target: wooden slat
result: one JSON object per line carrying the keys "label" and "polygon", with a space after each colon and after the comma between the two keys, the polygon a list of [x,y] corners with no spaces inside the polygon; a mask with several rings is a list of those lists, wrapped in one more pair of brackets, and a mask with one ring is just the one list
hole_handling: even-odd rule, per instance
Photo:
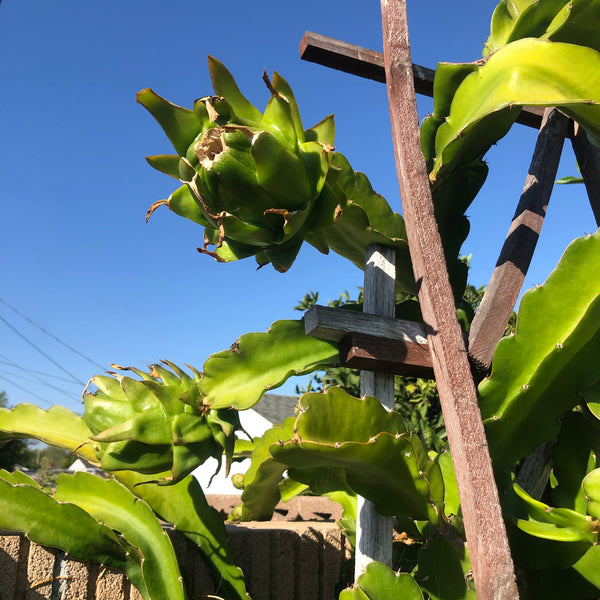
{"label": "wooden slat", "polygon": [[[383,53],[374,51],[312,32],[305,32],[300,44],[300,53],[301,59],[365,78],[380,82],[385,84],[385,71]],[[415,86],[417,93],[432,97],[433,93],[434,70],[413,64],[413,73],[415,80]]]}
{"label": "wooden slat", "polygon": [[398,375],[433,379],[433,367],[428,344],[422,344],[373,336],[366,334],[351,333],[342,338],[339,344],[340,360],[342,365],[351,368],[379,372],[386,372]]}
{"label": "wooden slat", "polygon": [[318,338],[338,342],[347,334],[356,333],[388,338],[392,340],[410,342],[427,345],[427,332],[424,324],[390,317],[378,316],[347,309],[315,305],[304,314],[305,334]]}
{"label": "wooden slat", "polygon": [[568,118],[555,109],[547,109],[520,199],[507,236],[495,268],[480,305],[471,325],[469,336],[469,354],[478,372],[484,374],[489,370],[496,345],[503,335],[519,295],[532,258],[546,213],[551,193],[553,188],[567,130]]}
{"label": "wooden slat", "polygon": [[[300,55],[301,59],[365,78],[385,83],[385,71],[383,54],[316,33],[306,31],[300,43]],[[434,70],[414,64],[412,64],[412,69],[416,93],[431,97],[433,93]],[[524,107],[517,119],[519,123],[538,129],[540,126],[544,108],[536,107]]]}
{"label": "wooden slat", "polygon": [[[357,502],[355,565],[355,580],[362,574],[370,562],[377,561],[392,567],[393,535],[393,517],[378,515],[373,503],[359,496]],[[363,312],[383,317],[392,318],[395,312],[395,249],[380,245],[372,245],[367,248],[365,260]],[[364,370],[361,374],[361,396],[374,396],[387,408],[394,408],[394,375],[390,373],[376,373]]]}
{"label": "wooden slat", "polygon": [[305,334],[339,343],[341,364],[350,368],[428,378],[432,377],[432,366],[425,324],[421,323],[357,312],[353,310],[315,305],[304,314]]}
{"label": "wooden slat", "polygon": [[457,480],[466,535],[479,600],[507,599],[516,600],[519,596],[515,580],[514,570],[487,444],[467,354],[458,321],[441,241],[437,227],[426,165],[421,151],[406,10],[406,0],[381,0],[386,77],[398,178],[411,256],[424,320],[429,327],[429,341],[437,384]]}
{"label": "wooden slat", "polygon": [[576,123],[574,123],[570,136],[573,148],[579,167],[581,171],[597,226],[600,227],[600,149],[590,143],[584,130]]}
{"label": "wooden slat", "polygon": [[517,483],[531,496],[537,500],[541,500],[544,492],[546,490],[553,464],[552,455],[552,449],[553,443],[544,443],[537,448],[535,452],[524,460],[519,472],[517,479]]}

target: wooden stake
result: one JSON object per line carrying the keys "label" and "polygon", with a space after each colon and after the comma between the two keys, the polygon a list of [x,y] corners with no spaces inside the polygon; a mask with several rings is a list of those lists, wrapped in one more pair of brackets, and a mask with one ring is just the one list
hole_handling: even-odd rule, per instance
{"label": "wooden stake", "polygon": [[[373,561],[381,562],[391,567],[392,561],[393,518],[379,515],[371,502],[359,497],[357,511],[355,566],[355,579],[363,573],[369,563]],[[395,310],[395,249],[373,244],[367,249],[365,265],[363,312],[393,318]],[[388,408],[394,408],[394,378],[393,374],[361,371],[361,396],[376,396],[382,404]]]}
{"label": "wooden stake", "polygon": [[535,249],[546,213],[561,156],[569,119],[554,108],[548,108],[545,112],[542,124],[520,199],[508,233],[493,273],[469,331],[469,353],[477,369],[485,374],[490,368],[494,351],[505,330],[519,295]]}
{"label": "wooden stake", "polygon": [[418,117],[414,87],[405,0],[381,0],[385,68],[397,170],[412,262],[419,290],[419,298],[424,319],[429,328],[429,341],[440,398],[457,479],[468,546],[479,600],[514,600],[518,598],[513,566],[484,430],[477,402],[477,396],[449,282],[442,245],[437,226],[425,162],[420,149]]}

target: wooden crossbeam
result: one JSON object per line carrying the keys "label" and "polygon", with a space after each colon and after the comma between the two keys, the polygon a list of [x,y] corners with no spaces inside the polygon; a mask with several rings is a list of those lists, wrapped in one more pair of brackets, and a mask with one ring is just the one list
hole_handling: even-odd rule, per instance
{"label": "wooden crossbeam", "polygon": [[[312,32],[305,32],[300,44],[300,53],[301,59],[382,83],[385,83],[385,71],[383,54],[322,35]],[[415,80],[415,88],[417,93],[431,97],[433,96],[433,86],[435,71],[428,68],[413,64],[413,73]]]}
{"label": "wooden crossbeam", "polygon": [[427,339],[427,330],[425,324],[388,317],[377,316],[346,309],[321,306],[316,305],[306,312],[304,318],[306,335],[339,342],[340,361],[343,366],[367,371],[384,372],[400,375],[427,378],[433,378],[433,367]]}
{"label": "wooden crossbeam", "polygon": [[385,372],[397,375],[434,379],[433,366],[428,345],[395,340],[364,334],[351,333],[341,339],[339,346],[340,359],[343,366],[366,371]]}
{"label": "wooden crossbeam", "polygon": [[[371,50],[316,33],[306,31],[300,43],[300,55],[301,59],[365,78],[384,83],[386,80],[383,53]],[[415,92],[432,98],[435,70],[412,63]],[[516,121],[527,126],[539,129],[542,119],[544,109],[540,107],[524,107]]]}
{"label": "wooden crossbeam", "polygon": [[364,334],[379,337],[389,337],[390,339],[423,345],[427,347],[427,330],[425,324],[389,317],[379,316],[342,308],[335,308],[315,305],[304,314],[305,334],[318,338],[338,342],[348,334],[353,333]]}

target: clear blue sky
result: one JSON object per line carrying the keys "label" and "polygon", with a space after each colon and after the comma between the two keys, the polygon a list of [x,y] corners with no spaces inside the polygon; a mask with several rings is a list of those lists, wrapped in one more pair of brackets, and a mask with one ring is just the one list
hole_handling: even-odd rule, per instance
{"label": "clear blue sky", "polygon": [[[354,0],[306,0],[299,2],[228,0],[219,4],[186,0],[80,1],[4,0],[0,6],[0,153],[2,300],[106,369],[110,362],[141,367],[163,358],[200,367],[211,353],[227,348],[242,332],[263,331],[276,319],[301,317],[291,308],[310,289],[320,292],[323,301],[361,285],[362,272],[333,255],[323,257],[307,245],[289,273],[282,275],[268,267],[256,272],[253,259],[223,266],[195,252],[202,239],[202,229],[162,209],[146,225],[144,218],[149,205],[173,192],[174,181],[148,167],[143,156],[170,151],[170,145],[152,118],[135,100],[136,91],[149,86],[169,100],[185,106],[212,92],[206,66],[207,53],[216,56],[231,69],[244,93],[262,110],[269,96],[260,78],[264,69],[279,71],[293,86],[307,128],[331,112],[336,114],[336,148],[347,156],[354,168],[366,172],[375,188],[400,212],[385,86],[299,60],[298,43],[306,29],[380,51],[382,47],[379,3]],[[84,383],[100,370],[0,303],[0,389],[6,390],[12,403],[27,401],[45,406],[58,403],[78,411],[82,387],[54,363]],[[488,280],[519,195],[535,140],[534,131],[519,126],[488,155],[492,174],[471,210],[472,232],[462,252],[472,255],[471,281],[479,286]],[[408,0],[414,62],[433,68],[440,61],[465,61],[479,58],[496,2],[492,0],[433,1]],[[570,240],[596,229],[583,189],[571,186],[556,190],[526,287],[542,282]],[[558,175],[574,174],[575,164],[569,147]],[[432,108],[429,100],[419,100],[422,117]],[[26,341],[24,337],[51,357],[54,364]]]}

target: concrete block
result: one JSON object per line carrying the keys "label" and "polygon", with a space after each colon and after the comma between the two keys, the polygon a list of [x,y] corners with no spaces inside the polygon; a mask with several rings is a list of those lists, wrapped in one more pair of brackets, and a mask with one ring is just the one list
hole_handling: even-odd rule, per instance
{"label": "concrete block", "polygon": [[[332,600],[343,562],[349,554],[348,543],[335,523],[325,522],[253,522],[227,525],[228,535],[245,577],[247,589],[254,600]],[[336,566],[326,564],[332,557]]]}
{"label": "concrete block", "polygon": [[[256,522],[226,525],[228,536],[246,580],[246,587],[253,600],[332,600],[342,564],[349,555],[349,546],[338,527],[333,522]],[[62,551],[41,547],[18,535],[0,535],[0,600],[142,600],[142,596],[122,574],[94,563],[85,563],[70,559]],[[179,532],[169,531],[192,597],[197,598],[212,594],[218,596],[219,582],[197,551],[195,545]]]}
{"label": "concrete block", "polygon": [[31,544],[29,552],[27,570],[27,578],[28,586],[24,595],[24,600],[37,600],[46,599],[51,600],[52,589],[54,580],[54,566],[56,550],[44,548],[35,544]]}
{"label": "concrete block", "polygon": [[126,595],[129,591],[130,585],[122,573],[101,566],[95,581],[95,593],[85,600],[109,600],[113,599],[118,600],[128,597]]}
{"label": "concrete block", "polygon": [[63,600],[79,600],[83,598],[87,598],[89,593],[89,583],[90,571],[89,567],[86,563],[69,558],[62,552],[55,553],[54,574],[54,579],[52,589],[52,598]]}
{"label": "concrete block", "polygon": [[202,590],[204,594],[216,594],[216,585],[213,579],[211,570],[197,550],[195,544],[180,532],[176,531],[172,531],[170,536],[172,540],[175,551],[178,557],[180,567],[184,579],[193,590]]}
{"label": "concrete block", "polygon": [[[279,502],[274,510],[271,521],[319,521],[324,520],[331,521],[342,518],[342,510],[341,506],[325,497],[315,496],[298,496],[286,502]],[[234,507],[241,503],[241,495],[215,495],[207,494],[206,498],[209,504],[219,512],[225,520]]]}
{"label": "concrete block", "polygon": [[295,583],[296,591],[296,597],[300,600],[308,600],[311,598],[319,598],[320,580],[321,572],[320,568],[321,564],[321,557],[323,546],[323,536],[320,528],[309,526],[300,532],[301,538],[297,554]]}
{"label": "concrete block", "polygon": [[[0,573],[1,583],[0,588],[3,594],[12,599],[16,597],[19,574],[19,567],[24,567],[28,552],[28,542],[20,536],[12,535],[0,538],[2,542],[0,545]],[[21,556],[21,545],[27,545],[23,556]]]}

